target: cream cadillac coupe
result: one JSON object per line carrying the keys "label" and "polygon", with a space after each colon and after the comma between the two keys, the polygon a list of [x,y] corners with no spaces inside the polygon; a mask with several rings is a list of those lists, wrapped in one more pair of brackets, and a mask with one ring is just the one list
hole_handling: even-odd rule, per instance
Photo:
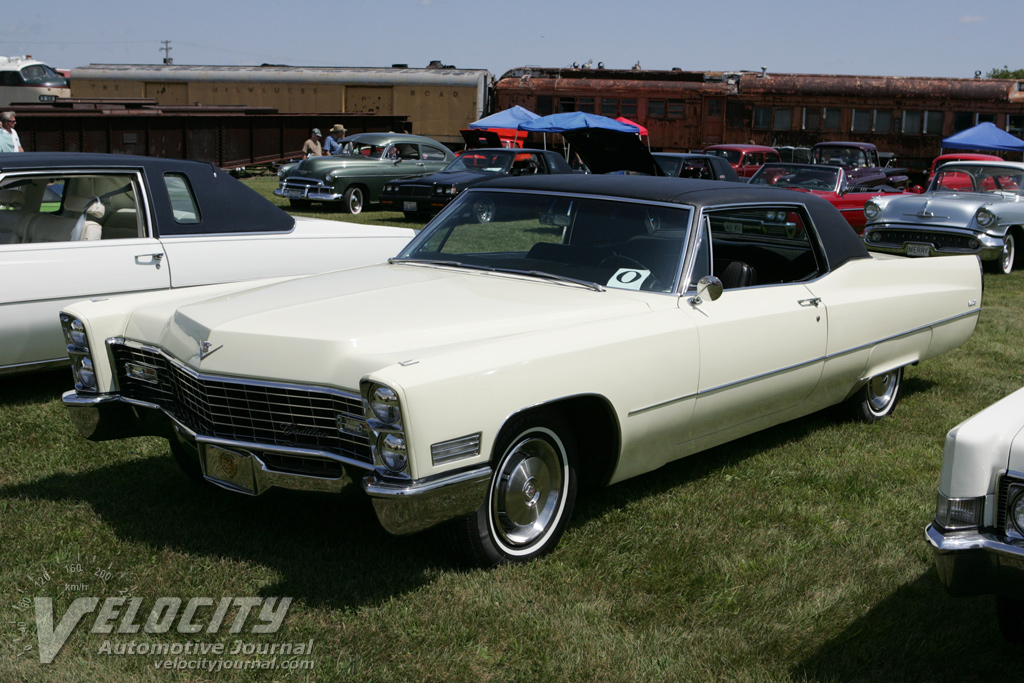
{"label": "cream cadillac coupe", "polygon": [[[868,423],[890,414],[897,401],[904,368],[955,348],[971,337],[981,306],[981,270],[976,256],[918,260],[870,253],[838,212],[823,199],[783,190],[709,181],[635,176],[564,175],[496,180],[465,191],[387,264],[290,279],[257,287],[235,284],[76,303],[61,313],[77,384],[63,399],[82,434],[93,440],[160,434],[187,475],[251,496],[275,487],[330,490],[358,484],[373,501],[379,520],[391,533],[404,534],[446,523],[456,551],[482,565],[536,558],[556,546],[570,518],[579,481],[614,483],[655,469],[670,461],[842,402]],[[483,200],[493,207],[485,224],[473,208]]]}

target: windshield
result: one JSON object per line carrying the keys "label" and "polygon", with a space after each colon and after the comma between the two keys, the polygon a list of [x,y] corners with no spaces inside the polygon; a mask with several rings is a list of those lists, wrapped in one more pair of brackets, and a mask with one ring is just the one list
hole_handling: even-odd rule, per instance
{"label": "windshield", "polygon": [[687,206],[661,206],[615,199],[599,199],[534,193],[472,190],[462,195],[402,252],[397,260],[410,261],[573,280],[610,288],[665,292],[674,291],[693,209]]}
{"label": "windshield", "polygon": [[[457,171],[467,170],[494,173],[507,173],[510,167],[515,154],[511,152],[506,152],[495,150],[482,151],[477,149],[464,152],[444,170]],[[521,156],[530,157],[525,154]]]}
{"label": "windshield", "polygon": [[864,150],[855,148],[841,147],[826,147],[815,148],[812,152],[812,162],[818,164],[835,165],[849,167],[869,167],[868,158]]}
{"label": "windshield", "polygon": [[1024,171],[1002,166],[976,165],[964,166],[960,165],[952,166],[941,166],[928,190],[933,191],[975,192],[1019,195],[1024,184]]}
{"label": "windshield", "polygon": [[50,67],[44,64],[35,64],[23,68],[20,72],[25,83],[33,85],[60,85],[67,87],[67,80]]}
{"label": "windshield", "polygon": [[704,153],[726,158],[730,164],[735,165],[739,164],[741,156],[740,151],[729,149],[707,149]]}
{"label": "windshield", "polygon": [[839,183],[840,169],[836,167],[809,167],[800,165],[780,164],[769,164],[762,167],[750,180],[750,184],[774,185],[778,187],[796,188],[808,190],[825,191],[836,191]]}

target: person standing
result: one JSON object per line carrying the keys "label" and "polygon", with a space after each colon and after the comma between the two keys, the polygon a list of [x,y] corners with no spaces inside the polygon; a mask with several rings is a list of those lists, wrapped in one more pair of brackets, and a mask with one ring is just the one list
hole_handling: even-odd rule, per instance
{"label": "person standing", "polygon": [[346,135],[346,130],[344,126],[340,124],[335,124],[332,128],[324,144],[324,152],[329,155],[340,155],[342,152],[342,146],[340,142]]}
{"label": "person standing", "polygon": [[24,152],[20,139],[15,129],[16,121],[16,114],[12,111],[7,111],[0,114],[0,123],[2,123],[2,129],[0,129],[0,152]]}
{"label": "person standing", "polygon": [[321,133],[318,128],[314,128],[311,133],[311,137],[305,141],[302,150],[304,156],[308,158],[313,157],[318,157],[323,155],[323,149],[320,141],[321,137]]}

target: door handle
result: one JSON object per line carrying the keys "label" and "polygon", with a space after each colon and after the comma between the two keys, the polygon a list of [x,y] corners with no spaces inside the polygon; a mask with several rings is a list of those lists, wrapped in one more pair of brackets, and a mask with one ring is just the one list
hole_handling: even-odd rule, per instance
{"label": "door handle", "polygon": [[[148,265],[150,264],[155,265],[156,269],[160,269],[162,261],[165,255],[164,253],[151,253],[149,254],[140,254],[135,256],[135,263],[141,265]],[[148,257],[149,261],[144,261]]]}
{"label": "door handle", "polygon": [[811,306],[818,307],[821,302],[821,297],[813,297],[815,298],[804,299],[798,300],[798,304],[803,307],[807,307]]}

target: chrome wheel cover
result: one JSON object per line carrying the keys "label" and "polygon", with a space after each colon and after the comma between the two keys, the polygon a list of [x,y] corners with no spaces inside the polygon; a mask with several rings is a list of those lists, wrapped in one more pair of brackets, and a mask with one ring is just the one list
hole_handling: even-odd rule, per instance
{"label": "chrome wheel cover", "polygon": [[884,413],[887,408],[892,405],[899,387],[898,377],[899,369],[869,379],[867,386],[867,399],[870,410],[876,414]]}
{"label": "chrome wheel cover", "polygon": [[515,444],[503,460],[492,482],[491,499],[491,524],[497,542],[511,552],[541,541],[554,529],[564,507],[567,478],[567,462],[563,451],[556,447],[557,437],[549,432],[554,441],[530,435]]}
{"label": "chrome wheel cover", "polygon": [[487,223],[494,219],[495,206],[493,201],[489,199],[483,199],[476,202],[474,206],[475,217],[479,223]]}
{"label": "chrome wheel cover", "polygon": [[1012,271],[1015,255],[1015,245],[1013,237],[1011,234],[1007,234],[1004,239],[1004,243],[1000,259],[1000,264],[1001,268],[1004,273],[1009,273]]}

